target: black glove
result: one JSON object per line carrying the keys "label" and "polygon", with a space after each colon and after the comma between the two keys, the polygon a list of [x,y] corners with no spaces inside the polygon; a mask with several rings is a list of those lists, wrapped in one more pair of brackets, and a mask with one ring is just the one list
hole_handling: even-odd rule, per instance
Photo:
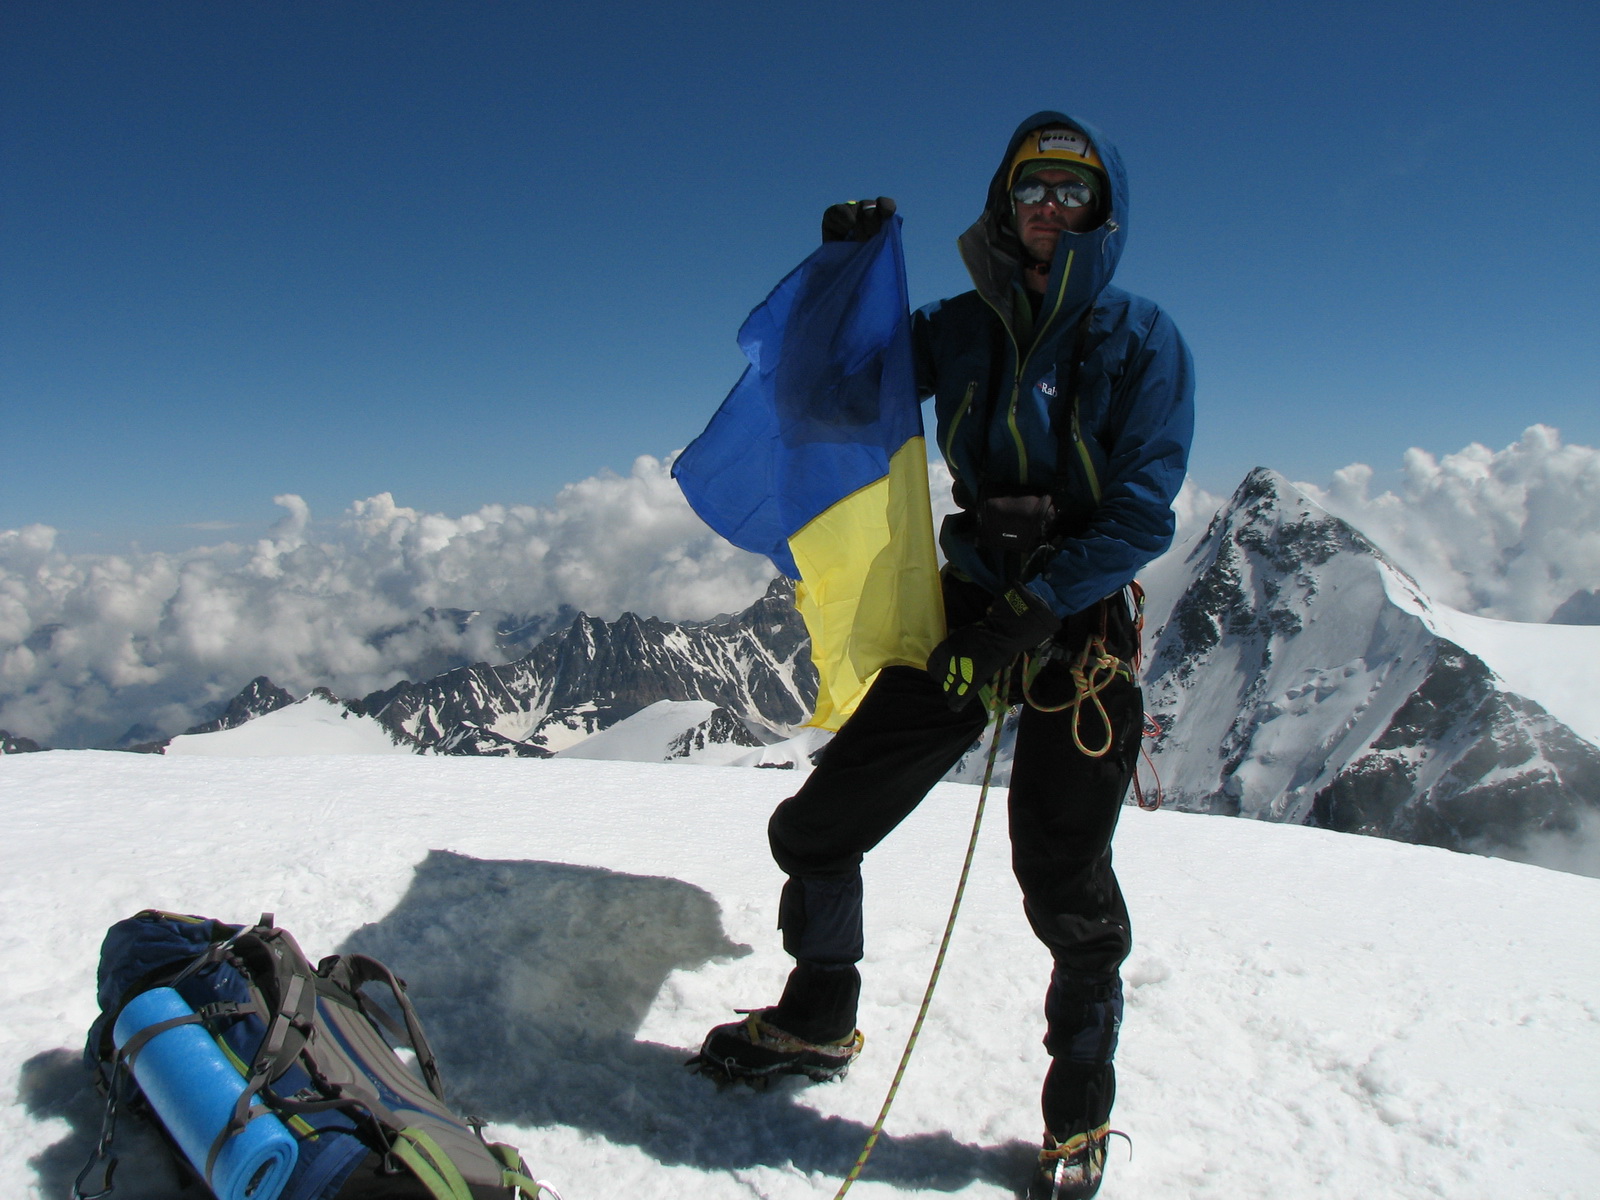
{"label": "black glove", "polygon": [[883,225],[896,211],[895,201],[888,197],[879,197],[875,200],[861,200],[832,205],[826,209],[822,221],[822,241],[827,242],[851,240],[865,242],[880,231]]}
{"label": "black glove", "polygon": [[935,683],[941,688],[952,711],[963,710],[991,680],[1022,652],[1038,646],[1057,631],[1062,623],[1040,598],[1021,585],[1014,585],[990,605],[984,617],[951,633],[930,655],[927,668]]}

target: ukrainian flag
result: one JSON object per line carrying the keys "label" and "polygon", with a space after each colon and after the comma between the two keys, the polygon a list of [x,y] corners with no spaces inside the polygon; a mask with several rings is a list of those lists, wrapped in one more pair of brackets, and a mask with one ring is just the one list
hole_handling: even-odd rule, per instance
{"label": "ukrainian flag", "polygon": [[896,214],[869,242],[827,242],[785,278],[743,324],[737,339],[751,363],[702,434],[678,457],[672,471],[691,506],[714,530],[741,548],[766,554],[783,574],[796,581],[797,605],[808,629],[821,684],[811,725],[836,730],[856,707],[878,670],[891,665],[923,666],[945,633],[919,404],[914,377],[900,219]]}

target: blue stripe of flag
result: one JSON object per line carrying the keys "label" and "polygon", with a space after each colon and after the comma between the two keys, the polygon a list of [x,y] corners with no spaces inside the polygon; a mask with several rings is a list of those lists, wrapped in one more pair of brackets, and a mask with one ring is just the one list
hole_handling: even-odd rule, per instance
{"label": "blue stripe of flag", "polygon": [[781,281],[740,327],[738,342],[751,363],[703,432],[677,459],[672,471],[691,506],[716,532],[742,548],[767,555],[785,576],[799,578],[787,539],[829,507],[887,474],[891,456],[910,438],[922,434],[912,359],[900,218],[896,215],[869,242],[827,242]]}

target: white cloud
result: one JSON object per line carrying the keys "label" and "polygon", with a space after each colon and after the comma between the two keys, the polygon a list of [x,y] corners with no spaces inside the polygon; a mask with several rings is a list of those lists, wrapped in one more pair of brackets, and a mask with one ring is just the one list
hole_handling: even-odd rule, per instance
{"label": "white cloud", "polygon": [[[604,474],[565,487],[548,508],[492,505],[459,518],[421,512],[382,494],[354,503],[326,537],[299,496],[276,497],[285,516],[255,544],[222,543],[178,554],[66,555],[55,548],[55,531],[39,524],[0,533],[0,727],[51,745],[109,744],[137,721],[166,734],[189,726],[259,673],[298,693],[322,684],[351,697],[461,661],[498,660],[492,618],[467,625],[437,610],[473,610],[518,615],[552,614],[566,606],[611,618],[626,610],[675,619],[697,619],[739,609],[759,595],[774,572],[765,559],[733,549],[693,516],[670,477],[670,460],[645,456],[626,477]],[[1358,464],[1337,473],[1327,488],[1299,485],[1374,538],[1441,601],[1468,611],[1517,620],[1543,620],[1575,590],[1600,588],[1600,450],[1562,445],[1556,431],[1535,425],[1514,445],[1498,452],[1474,445],[1440,460],[1415,449],[1406,456],[1403,487],[1371,497],[1372,469]],[[1177,501],[1180,539],[1204,526],[1218,499],[1187,486]],[[951,510],[948,471],[939,463],[929,472],[936,519]]]}
{"label": "white cloud", "polygon": [[774,572],[765,559],[734,549],[710,532],[688,508],[670,477],[670,461],[644,456],[626,477],[604,474],[564,487],[549,508],[491,506],[457,519],[404,507],[386,493],[355,503],[326,540],[314,536],[311,512],[298,495],[275,497],[285,516],[253,546],[226,543],[178,554],[70,556],[55,551],[55,531],[40,525],[0,533],[0,727],[52,745],[108,744],[138,720],[167,733],[180,731],[259,673],[298,693],[320,684],[354,697],[451,660],[497,660],[492,619],[460,628],[453,616],[423,617],[427,609],[466,609],[525,615],[556,613],[563,605],[611,618],[627,609],[674,619],[697,619],[740,608],[759,596]]}
{"label": "white cloud", "polygon": [[1582,810],[1577,815],[1576,828],[1570,832],[1537,832],[1529,836],[1524,846],[1510,849],[1495,847],[1496,856],[1523,861],[1548,868],[1600,879],[1600,815],[1591,810]]}
{"label": "white cloud", "polygon": [[1297,484],[1332,512],[1357,526],[1414,576],[1436,600],[1468,612],[1508,620],[1543,622],[1576,591],[1600,588],[1600,449],[1562,443],[1557,429],[1534,424],[1514,444],[1496,452],[1476,443],[1441,459],[1416,448],[1405,453],[1400,491],[1369,495],[1373,470],[1359,463],[1336,472],[1328,488]]}

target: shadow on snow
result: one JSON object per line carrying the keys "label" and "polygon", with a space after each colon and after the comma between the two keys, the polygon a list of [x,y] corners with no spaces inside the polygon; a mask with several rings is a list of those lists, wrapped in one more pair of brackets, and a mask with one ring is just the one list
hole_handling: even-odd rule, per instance
{"label": "shadow on snow", "polygon": [[[750,952],[725,937],[717,904],[706,891],[682,881],[550,862],[487,861],[435,850],[417,866],[411,887],[391,914],[355,931],[339,949],[378,957],[406,979],[457,1109],[503,1125],[565,1125],[621,1145],[634,1145],[661,1163],[713,1170],[787,1166],[840,1178],[848,1171],[870,1130],[864,1123],[823,1116],[795,1101],[804,1086],[789,1079],[760,1095],[740,1086],[721,1090],[684,1067],[692,1050],[640,1041],[634,1037],[670,972]],[[992,1148],[964,1144],[946,1133],[881,1137],[863,1177],[906,1188],[954,1191],[976,1180],[1005,1186],[1024,1177],[1037,1149],[1020,1141]],[[75,1051],[53,1050],[24,1064],[20,1093],[31,1114],[66,1118],[73,1131],[32,1161],[45,1193],[65,1195],[98,1135],[100,1106]],[[132,1121],[119,1129],[118,1200],[187,1197],[156,1139]],[[560,1162],[534,1164],[534,1169],[560,1182]]]}

